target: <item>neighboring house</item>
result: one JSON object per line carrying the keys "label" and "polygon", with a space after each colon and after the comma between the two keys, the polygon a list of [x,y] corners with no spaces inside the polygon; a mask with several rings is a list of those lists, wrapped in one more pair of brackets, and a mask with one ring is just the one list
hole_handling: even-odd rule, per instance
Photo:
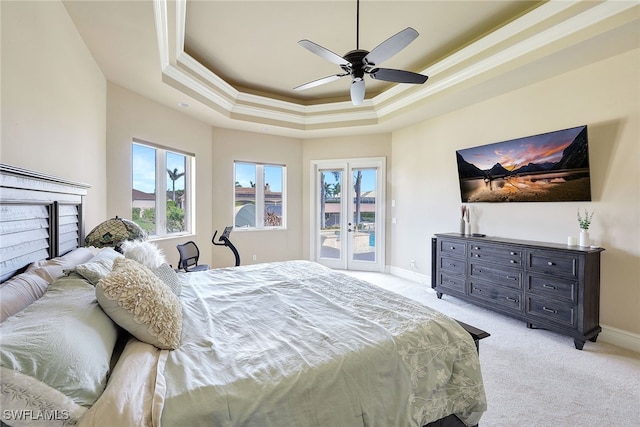
{"label": "neighboring house", "polygon": [[[155,193],[147,193],[136,189],[132,189],[132,208],[140,208],[140,214],[141,216],[146,209],[155,208],[156,198]],[[184,194],[176,194],[176,205],[180,208],[182,208],[184,201]],[[173,196],[173,191],[167,191],[167,200],[172,200]]]}
{"label": "neighboring house", "polygon": [[155,208],[155,202],[156,200],[155,193],[148,193],[140,191],[141,190],[132,189],[132,202],[133,200],[132,207],[135,208],[140,208],[140,214],[141,216],[146,209]]}

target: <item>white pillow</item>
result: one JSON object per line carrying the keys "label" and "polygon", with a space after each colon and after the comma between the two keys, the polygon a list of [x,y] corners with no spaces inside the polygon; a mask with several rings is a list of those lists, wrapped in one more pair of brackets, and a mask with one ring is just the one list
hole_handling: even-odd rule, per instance
{"label": "white pillow", "polygon": [[124,257],[121,254],[110,247],[107,247],[100,250],[95,256],[85,263],[77,265],[73,271],[74,271],[86,279],[93,285],[97,285],[98,281],[110,273],[115,259]]}
{"label": "white pillow", "polygon": [[125,257],[136,261],[151,269],[160,267],[162,264],[167,262],[164,255],[163,251],[152,242],[139,240],[132,241],[125,241],[121,244],[120,248]]}
{"label": "white pillow", "polygon": [[179,347],[181,342],[182,320],[182,307],[179,299],[153,272],[138,262],[124,258],[119,258],[114,261],[112,272],[100,281],[96,287],[96,295],[98,302],[106,314],[116,323],[140,340],[162,349],[175,349]]}

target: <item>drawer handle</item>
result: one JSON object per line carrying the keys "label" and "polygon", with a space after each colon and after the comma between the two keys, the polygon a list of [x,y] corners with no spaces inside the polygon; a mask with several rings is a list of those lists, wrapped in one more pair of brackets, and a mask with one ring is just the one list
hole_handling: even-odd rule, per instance
{"label": "drawer handle", "polygon": [[515,264],[518,262],[515,260],[510,260],[510,263]]}
{"label": "drawer handle", "polygon": [[510,252],[510,255],[516,255],[518,254],[514,252]]}
{"label": "drawer handle", "polygon": [[557,290],[557,287],[552,285],[547,284],[543,284],[542,287],[548,289]]}
{"label": "drawer handle", "polygon": [[450,250],[455,250],[455,248],[456,247],[452,246],[451,245]]}
{"label": "drawer handle", "polygon": [[474,257],[478,258],[481,256],[478,254],[473,254]]}
{"label": "drawer handle", "polygon": [[559,313],[558,312],[557,310],[553,309],[543,306],[542,309],[545,311],[555,314]]}
{"label": "drawer handle", "polygon": [[547,263],[549,266],[552,266],[556,264],[550,261]]}
{"label": "drawer handle", "polygon": [[452,263],[451,264],[450,262],[449,267],[456,267],[456,265]]}
{"label": "drawer handle", "polygon": [[480,248],[476,246],[475,245],[474,250],[480,250]]}
{"label": "drawer handle", "polygon": [[510,297],[505,297],[508,301],[513,302],[518,302],[518,300],[514,298]]}
{"label": "drawer handle", "polygon": [[478,292],[482,292],[482,289],[480,288],[474,287],[473,289]]}
{"label": "drawer handle", "polygon": [[512,280],[518,280],[518,279],[517,277],[509,276],[507,274],[506,278]]}

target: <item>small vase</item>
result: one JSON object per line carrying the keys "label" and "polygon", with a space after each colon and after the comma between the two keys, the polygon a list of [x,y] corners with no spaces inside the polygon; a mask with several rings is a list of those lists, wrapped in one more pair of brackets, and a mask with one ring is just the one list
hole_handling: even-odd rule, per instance
{"label": "small vase", "polygon": [[585,229],[581,229],[579,237],[579,246],[584,247],[588,247],[590,244],[590,240],[588,231]]}
{"label": "small vase", "polygon": [[471,226],[470,222],[467,221],[466,224],[465,234],[467,235],[471,235],[472,234],[471,231]]}
{"label": "small vase", "polygon": [[466,234],[465,233],[465,227],[466,225],[464,219],[460,219],[460,224],[459,233],[462,235]]}

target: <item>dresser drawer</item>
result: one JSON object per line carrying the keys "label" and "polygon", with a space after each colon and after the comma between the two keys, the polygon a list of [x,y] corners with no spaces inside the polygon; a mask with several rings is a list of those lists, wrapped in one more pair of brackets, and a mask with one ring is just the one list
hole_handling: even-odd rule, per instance
{"label": "dresser drawer", "polygon": [[437,289],[444,288],[450,291],[461,293],[465,294],[465,278],[463,277],[450,276],[445,274],[439,274],[437,282]]}
{"label": "dresser drawer", "polygon": [[478,263],[472,260],[470,264],[469,273],[471,278],[475,278],[480,279],[494,283],[498,283],[511,288],[522,289],[522,272],[518,270],[513,270],[496,266],[480,263]]}
{"label": "dresser drawer", "polygon": [[567,280],[549,276],[540,276],[527,274],[526,286],[527,292],[549,297],[553,299],[564,299],[573,302],[577,302],[577,282],[572,280]]}
{"label": "dresser drawer", "polygon": [[439,262],[439,266],[440,270],[449,274],[464,275],[465,273],[466,262],[461,259],[450,258],[446,257],[442,257]]}
{"label": "dresser drawer", "polygon": [[525,310],[526,314],[567,326],[574,327],[576,326],[575,305],[543,298],[528,296],[526,299],[526,306]]}
{"label": "dresser drawer", "polygon": [[522,250],[515,247],[501,246],[486,244],[479,244],[474,242],[469,244],[470,259],[497,263],[514,267],[522,267],[524,255]]}
{"label": "dresser drawer", "polygon": [[466,242],[462,241],[443,239],[438,239],[439,247],[439,252],[444,256],[452,256],[456,257],[465,258],[466,256]]}
{"label": "dresser drawer", "polygon": [[527,253],[527,267],[529,270],[543,273],[551,275],[556,275],[568,277],[577,277],[578,267],[578,260],[577,256],[567,255],[553,252],[530,250]]}
{"label": "dresser drawer", "polygon": [[471,296],[486,300],[517,311],[521,311],[521,304],[522,296],[520,292],[507,288],[477,281],[471,281],[469,290]]}

